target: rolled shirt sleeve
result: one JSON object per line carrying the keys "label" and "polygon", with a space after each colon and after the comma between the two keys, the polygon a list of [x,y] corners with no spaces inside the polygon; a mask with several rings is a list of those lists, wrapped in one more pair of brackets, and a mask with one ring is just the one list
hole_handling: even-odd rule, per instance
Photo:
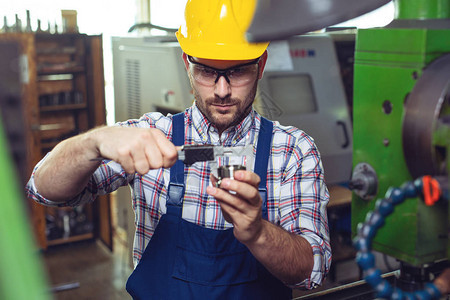
{"label": "rolled shirt sleeve", "polygon": [[47,206],[60,207],[74,207],[93,202],[99,195],[104,195],[112,192],[116,190],[121,186],[126,185],[131,181],[135,174],[130,175],[125,173],[121,166],[117,163],[109,160],[104,160],[91,177],[86,187],[82,190],[80,194],[73,198],[63,202],[52,201],[52,200],[45,197],[39,193],[35,184],[35,178],[34,176],[36,171],[48,157],[48,153],[35,167],[25,188],[26,196],[36,202]]}
{"label": "rolled shirt sleeve", "polygon": [[275,133],[273,141],[273,164],[285,164],[280,170],[280,180],[279,184],[274,183],[274,190],[280,190],[274,193],[274,197],[279,196],[279,224],[288,231],[303,237],[311,244],[314,260],[313,270],[309,278],[290,287],[295,288],[302,288],[311,289],[320,285],[328,272],[331,264],[331,252],[327,213],[327,206],[329,199],[329,193],[324,181],[324,173],[319,152],[312,138],[298,129],[288,127],[284,128],[286,135],[280,137]]}

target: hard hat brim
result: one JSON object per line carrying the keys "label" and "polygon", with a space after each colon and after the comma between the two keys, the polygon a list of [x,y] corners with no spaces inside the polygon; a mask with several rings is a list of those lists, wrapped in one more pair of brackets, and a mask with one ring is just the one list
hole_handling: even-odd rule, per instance
{"label": "hard hat brim", "polygon": [[246,60],[255,59],[261,56],[267,48],[269,42],[261,43],[251,43],[227,44],[200,42],[193,42],[186,38],[177,30],[176,34],[178,41],[183,51],[187,54],[194,57],[206,59],[225,60]]}

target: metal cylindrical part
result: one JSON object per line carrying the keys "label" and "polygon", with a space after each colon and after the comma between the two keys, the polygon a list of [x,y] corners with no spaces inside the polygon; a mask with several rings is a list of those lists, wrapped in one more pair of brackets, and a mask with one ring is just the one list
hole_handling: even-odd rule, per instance
{"label": "metal cylindrical part", "polygon": [[217,168],[217,173],[218,179],[217,177],[216,187],[220,187],[221,183],[223,178],[229,178],[234,179],[234,172],[240,170],[246,170],[246,167],[242,165],[224,165]]}
{"label": "metal cylindrical part", "polygon": [[218,167],[217,171],[219,179],[220,180],[224,178],[234,178],[234,172],[240,170],[246,170],[246,167],[242,165],[226,165]]}
{"label": "metal cylindrical part", "polygon": [[450,18],[450,0],[394,0],[395,8],[395,19],[414,19],[418,20],[435,19],[445,19]]}

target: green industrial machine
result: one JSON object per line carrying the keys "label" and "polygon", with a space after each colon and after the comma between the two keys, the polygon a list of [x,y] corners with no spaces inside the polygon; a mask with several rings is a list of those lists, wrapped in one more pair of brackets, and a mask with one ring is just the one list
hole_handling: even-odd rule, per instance
{"label": "green industrial machine", "polygon": [[[357,260],[363,271],[365,280],[384,296],[403,300],[402,289],[409,292],[420,289],[444,268],[449,267],[450,249],[449,235],[450,231],[449,189],[450,157],[450,0],[394,0],[396,18],[387,27],[357,30],[354,69],[353,120],[353,174],[349,186],[353,189],[352,208],[352,230],[358,252]],[[321,0],[309,1],[287,0],[260,0],[247,34],[248,41],[255,42],[284,39],[296,34],[302,34],[342,22],[386,4],[389,0]],[[394,280],[396,287],[392,289],[380,276],[380,271],[374,268],[372,249],[395,258],[401,262],[399,280]],[[430,174],[440,185],[442,194],[434,205],[426,205],[421,192],[414,190],[430,186],[415,180]],[[433,294],[433,289],[429,286],[415,295],[422,299],[429,299]],[[351,286],[343,299],[364,299],[350,296],[358,292]],[[330,290],[333,299],[340,299],[337,294]],[[376,297],[368,292],[367,298]]]}
{"label": "green industrial machine", "polygon": [[[450,0],[397,0],[395,19],[388,27],[358,30],[355,55],[354,98],[354,143],[352,187],[354,191],[352,202],[352,230],[356,235],[358,223],[363,222],[368,211],[373,210],[377,199],[383,198],[389,187],[396,186],[424,175],[432,175],[438,179],[448,192],[450,163],[450,63]],[[414,267],[419,267],[449,258],[449,236],[450,216],[448,202],[442,201],[428,207],[420,197],[406,201],[395,208],[395,213],[388,217],[385,224],[378,232],[373,241],[373,249],[391,256]]]}
{"label": "green industrial machine", "polygon": [[[358,224],[364,221],[368,212],[374,210],[376,199],[383,198],[389,187],[399,185],[427,174],[437,177],[448,192],[450,163],[448,158],[450,145],[450,86],[450,0],[394,0],[396,19],[384,28],[361,29],[357,31],[354,69],[353,120],[353,175],[350,185],[354,192],[352,203],[352,230],[356,236]],[[417,267],[440,260],[447,260],[449,256],[449,205],[443,201],[427,207],[419,197],[400,204],[373,241],[374,249]],[[360,1],[356,0],[324,0],[308,1],[286,0],[281,3],[275,0],[258,1],[254,18],[247,32],[247,38],[253,42],[282,39],[292,35],[304,33],[338,23],[374,9],[390,1],[383,0]]]}

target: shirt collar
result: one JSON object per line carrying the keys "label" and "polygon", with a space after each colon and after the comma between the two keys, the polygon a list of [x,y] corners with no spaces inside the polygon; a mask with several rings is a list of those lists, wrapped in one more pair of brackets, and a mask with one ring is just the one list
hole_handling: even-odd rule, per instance
{"label": "shirt collar", "polygon": [[[221,144],[225,146],[233,146],[235,145],[249,134],[251,130],[255,128],[255,118],[257,114],[253,107],[249,114],[238,124],[225,130],[222,134],[220,138]],[[194,103],[191,108],[192,123],[194,128],[202,139],[204,143],[210,143],[211,140],[210,135],[213,134],[218,134],[218,130],[203,114]]]}

